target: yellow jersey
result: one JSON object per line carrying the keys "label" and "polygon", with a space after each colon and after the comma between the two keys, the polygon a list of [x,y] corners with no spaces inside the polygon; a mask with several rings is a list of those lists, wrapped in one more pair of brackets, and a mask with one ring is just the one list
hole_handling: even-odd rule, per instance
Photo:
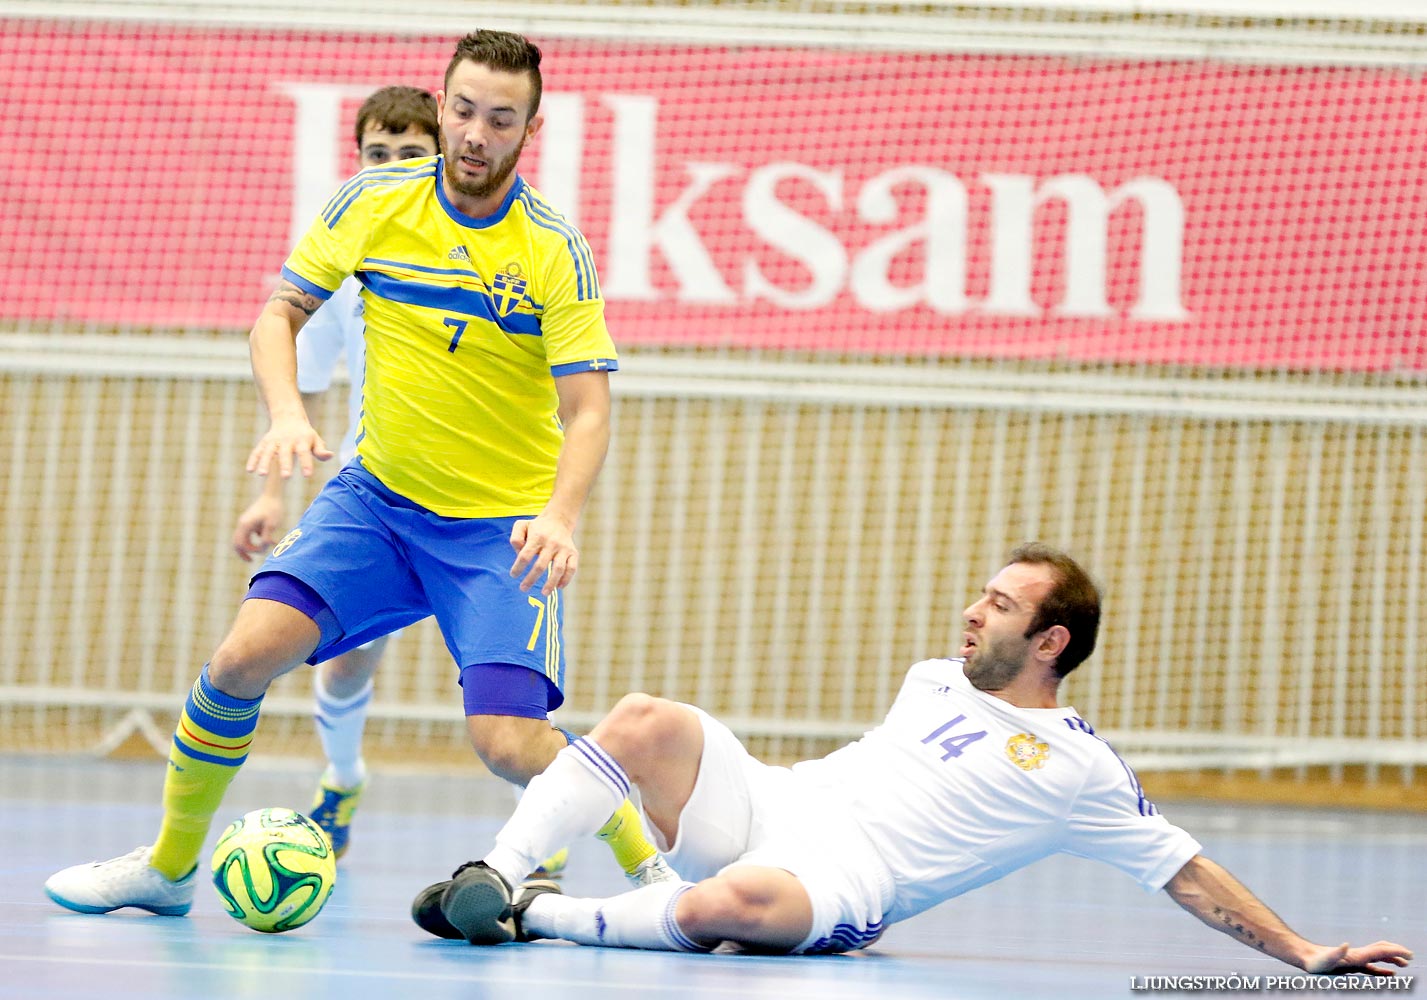
{"label": "yellow jersey", "polygon": [[324,301],[352,274],[363,286],[366,358],[357,453],[364,467],[395,492],[444,517],[495,517],[537,514],[550,499],[562,440],[555,378],[583,371],[616,370],[617,356],[606,326],[598,278],[587,241],[519,177],[497,211],[483,218],[467,217],[450,203],[441,184],[441,157],[366,168],[339,189],[290,255],[283,269],[283,278]]}

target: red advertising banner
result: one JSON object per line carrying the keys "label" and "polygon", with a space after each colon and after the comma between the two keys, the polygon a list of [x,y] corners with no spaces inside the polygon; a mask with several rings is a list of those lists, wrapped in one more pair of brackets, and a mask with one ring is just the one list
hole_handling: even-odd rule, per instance
{"label": "red advertising banner", "polygon": [[[522,173],[584,230],[597,254],[612,329],[621,345],[719,346],[872,355],[943,355],[1263,368],[1420,371],[1427,368],[1427,84],[1419,75],[1379,68],[1258,67],[1232,64],[615,44],[537,39],[545,50],[545,126],[522,160]],[[355,164],[350,123],[363,95],[388,82],[438,87],[455,39],[0,21],[0,121],[14,144],[0,166],[0,321],[106,328],[248,328],[265,298],[291,241]]]}

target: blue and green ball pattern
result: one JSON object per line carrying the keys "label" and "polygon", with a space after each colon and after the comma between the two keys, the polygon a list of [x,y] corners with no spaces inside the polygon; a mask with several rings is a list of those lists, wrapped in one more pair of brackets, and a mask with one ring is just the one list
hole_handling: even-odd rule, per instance
{"label": "blue and green ball pattern", "polygon": [[287,808],[266,808],[250,812],[228,826],[215,846],[211,866],[215,888],[229,915],[249,927],[269,934],[301,927],[318,914],[330,896],[336,881],[336,858],[326,834],[308,817]]}

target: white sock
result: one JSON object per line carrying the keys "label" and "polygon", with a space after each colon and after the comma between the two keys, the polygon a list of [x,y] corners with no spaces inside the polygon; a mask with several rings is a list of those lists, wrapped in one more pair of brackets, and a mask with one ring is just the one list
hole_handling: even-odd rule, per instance
{"label": "white sock", "polygon": [[366,777],[366,769],[361,753],[361,746],[367,713],[375,685],[371,679],[356,695],[343,699],[335,698],[328,693],[322,683],[320,670],[314,670],[314,692],[316,700],[314,715],[320,740],[329,763],[323,779],[337,787],[347,789],[359,785]]}
{"label": "white sock", "polygon": [[498,834],[495,847],[483,860],[512,886],[518,885],[539,862],[577,839],[596,833],[629,794],[629,781],[620,765],[589,737],[574,742],[559,753],[545,771],[531,780],[511,817]]}
{"label": "white sock", "polygon": [[553,893],[541,894],[532,900],[522,919],[523,928],[537,935],[591,945],[674,951],[709,951],[688,938],[679,927],[674,915],[678,900],[694,883],[669,881],[644,887],[614,897],[599,899],[568,897]]}

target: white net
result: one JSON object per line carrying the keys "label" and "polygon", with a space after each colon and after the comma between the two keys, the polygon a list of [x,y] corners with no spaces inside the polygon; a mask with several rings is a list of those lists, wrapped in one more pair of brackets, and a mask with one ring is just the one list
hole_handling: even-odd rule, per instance
{"label": "white net", "polygon": [[[613,451],[582,528],[583,569],[568,606],[569,726],[587,725],[629,689],[693,700],[723,715],[777,758],[819,752],[880,716],[910,662],[956,648],[961,609],[1014,544],[1037,536],[1079,554],[1108,590],[1101,648],[1064,694],[1142,768],[1366,768],[1370,778],[1411,779],[1426,758],[1423,526],[1427,521],[1427,347],[1420,219],[1427,213],[1425,23],[1384,13],[1278,21],[1191,10],[1159,17],[1066,9],[865,5],[801,10],[770,5],[524,7],[519,25],[546,49],[546,125],[522,169],[591,238],[622,363]],[[229,623],[246,575],[225,542],[252,489],[240,467],[257,425],[244,338],[294,234],[352,167],[350,120],[362,96],[383,83],[438,85],[455,35],[476,26],[437,5],[424,19],[319,3],[280,17],[250,5],[34,4],[0,24],[0,119],[22,153],[0,167],[0,453],[6,461],[0,607],[0,730],[7,748],[109,748],[135,728],[162,743],[195,672]],[[439,756],[464,741],[454,670],[433,627],[399,636],[379,679],[371,751]],[[304,747],[308,681],[303,671],[269,696],[263,742]],[[333,439],[346,412],[334,393],[321,417]]]}

